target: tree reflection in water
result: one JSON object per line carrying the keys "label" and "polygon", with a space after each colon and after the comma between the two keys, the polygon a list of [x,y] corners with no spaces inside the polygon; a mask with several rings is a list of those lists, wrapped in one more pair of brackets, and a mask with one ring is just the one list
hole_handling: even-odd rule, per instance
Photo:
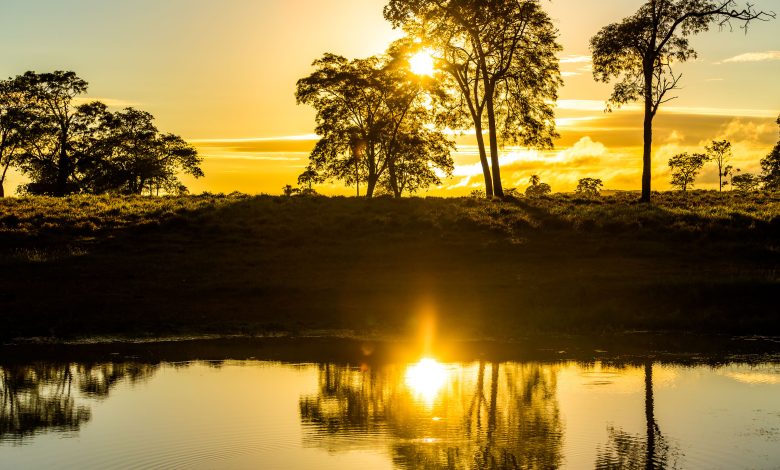
{"label": "tree reflection in water", "polygon": [[85,403],[86,399],[105,398],[113,387],[121,380],[126,379],[133,383],[146,379],[154,373],[158,366],[133,363],[77,364],[71,363],[59,364],[39,363],[30,365],[0,365],[0,440],[18,439],[48,431],[65,432],[76,431],[91,418],[91,409]]}
{"label": "tree reflection in water", "polygon": [[320,366],[318,395],[302,397],[300,401],[301,419],[310,431],[305,438],[305,445],[326,447],[330,450],[348,450],[369,443],[390,446],[396,466],[404,468],[490,469],[555,468],[562,464],[563,429],[556,395],[557,365],[541,364],[483,363],[448,367],[447,378],[433,401],[422,400],[405,380],[405,368],[401,366],[387,366],[377,369],[330,365]]}
{"label": "tree reflection in water", "polygon": [[632,434],[611,426],[607,428],[608,438],[607,448],[599,449],[596,464],[596,468],[600,470],[623,469],[644,469],[651,470],[660,469],[677,468],[679,452],[666,438],[662,433],[655,418],[655,403],[653,383],[653,363],[648,361],[644,365],[645,401],[645,421],[646,431],[644,436]]}

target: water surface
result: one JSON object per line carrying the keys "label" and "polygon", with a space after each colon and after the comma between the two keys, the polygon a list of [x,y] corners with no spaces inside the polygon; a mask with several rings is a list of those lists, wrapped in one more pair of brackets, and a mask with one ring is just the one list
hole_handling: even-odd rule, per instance
{"label": "water surface", "polygon": [[252,360],[154,362],[121,357],[101,362],[40,360],[0,365],[0,468],[160,468],[371,469],[640,468],[780,468],[780,364],[773,362],[674,363],[648,360],[550,361],[490,361],[442,362],[433,357],[405,361],[301,363]]}

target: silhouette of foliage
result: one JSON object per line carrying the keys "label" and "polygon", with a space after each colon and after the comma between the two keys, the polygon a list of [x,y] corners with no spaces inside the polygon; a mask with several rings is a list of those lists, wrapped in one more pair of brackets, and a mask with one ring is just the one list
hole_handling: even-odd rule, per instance
{"label": "silhouette of foliage", "polygon": [[323,178],[343,180],[348,186],[366,182],[366,196],[372,197],[379,184],[399,198],[403,192],[411,192],[440,182],[434,167],[449,175],[454,166],[450,154],[454,146],[438,127],[431,128],[427,125],[436,123],[436,102],[439,98],[435,90],[428,89],[408,69],[399,55],[404,47],[396,43],[385,55],[353,60],[329,53],[314,62],[315,72],[298,81],[296,95],[299,104],[309,104],[317,110],[317,133],[322,136],[310,156],[310,168]]}
{"label": "silhouette of foliage", "polygon": [[90,193],[159,194],[160,190],[173,194],[185,193],[186,189],[176,176],[181,171],[197,178],[203,176],[200,166],[202,160],[194,149],[181,138],[172,134],[161,134],[154,125],[152,114],[130,108],[112,114],[106,105],[97,101],[76,106],[73,102],[77,96],[86,92],[88,84],[73,72],[58,72],[40,74],[30,72],[9,81],[8,85],[21,100],[19,107],[24,114],[18,125],[24,125],[23,138],[20,138],[13,163],[33,181],[22,187],[22,193],[58,196],[77,193]]}
{"label": "silhouette of foliage", "polygon": [[602,188],[603,188],[603,183],[601,179],[588,178],[584,178],[579,180],[578,185],[575,192],[580,195],[591,197],[599,196]]}
{"label": "silhouette of foliage", "polygon": [[551,194],[551,187],[546,183],[541,182],[539,175],[534,175],[529,180],[530,184],[525,193],[527,197],[533,198],[537,198],[543,196]]}
{"label": "silhouette of foliage", "polygon": [[[539,0],[493,0],[489,1],[465,0],[390,0],[384,11],[385,17],[396,27],[401,27],[410,38],[419,38],[422,46],[434,51],[437,68],[444,73],[437,76],[459,100],[458,121],[470,121],[475,130],[487,196],[504,196],[499,163],[499,144],[506,142],[541,148],[552,148],[552,139],[556,136],[553,107],[561,81],[556,53],[561,49],[557,41],[557,32]],[[490,157],[489,163],[483,132],[487,127]]]}
{"label": "silhouette of foliage", "polygon": [[726,140],[721,140],[719,141],[714,141],[709,145],[705,147],[707,154],[707,160],[715,162],[718,166],[719,184],[719,191],[723,190],[724,183],[723,178],[729,176],[733,167],[726,164],[732,157],[732,144]]}
{"label": "silhouette of foliage", "polygon": [[647,0],[634,15],[605,27],[591,39],[594,79],[603,82],[617,80],[608,103],[608,109],[639,100],[644,101],[644,136],[642,190],[642,201],[649,202],[651,189],[652,124],[661,105],[676,98],[668,94],[677,88],[682,75],[673,72],[673,63],[686,61],[696,57],[696,51],[690,46],[689,37],[708,30],[713,26],[730,26],[732,21],[740,22],[745,29],[754,20],[768,20],[775,17],[775,13],[756,10],[749,2],[740,10],[737,0]]}
{"label": "silhouette of foliage", "polygon": [[24,149],[24,145],[35,123],[27,102],[11,80],[0,81],[0,197],[5,197],[3,185],[10,167],[17,166]]}
{"label": "silhouette of foliage", "polygon": [[750,192],[758,190],[761,184],[761,178],[757,175],[749,173],[743,173],[733,176],[732,180],[732,184],[735,190],[742,192]]}
{"label": "silhouette of foliage", "polygon": [[671,157],[668,163],[672,171],[672,177],[671,184],[683,191],[687,191],[688,187],[693,188],[696,177],[708,159],[708,155],[695,153],[696,154],[682,153]]}
{"label": "silhouette of foliage", "polygon": [[[780,190],[780,140],[778,142],[768,156],[761,160],[762,174],[762,178],[766,189],[774,191]],[[777,123],[780,127],[780,116],[778,116]]]}

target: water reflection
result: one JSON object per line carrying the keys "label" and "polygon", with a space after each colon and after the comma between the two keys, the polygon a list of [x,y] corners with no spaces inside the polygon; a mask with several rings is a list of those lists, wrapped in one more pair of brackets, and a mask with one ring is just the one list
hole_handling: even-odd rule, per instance
{"label": "water reflection", "polygon": [[318,394],[300,399],[301,419],[312,428],[305,438],[305,445],[336,450],[362,445],[365,441],[390,443],[394,463],[401,468],[477,468],[482,469],[557,468],[562,462],[563,427],[556,394],[558,365],[550,364],[484,363],[446,367],[429,359],[408,367],[388,366],[376,368],[327,365],[320,367]]}
{"label": "water reflection", "polygon": [[132,363],[84,364],[67,363],[63,364],[37,363],[30,365],[14,365],[0,366],[0,440],[19,440],[45,431],[66,432],[78,431],[81,425],[90,420],[92,414],[87,399],[104,398],[108,396],[111,389],[121,380],[126,379],[133,383],[143,380],[156,370],[157,366]]}
{"label": "water reflection", "polygon": [[656,469],[677,468],[680,452],[674,445],[670,443],[662,433],[655,417],[655,405],[653,379],[653,363],[647,361],[644,365],[645,409],[645,425],[646,431],[644,435],[633,434],[611,425],[607,426],[608,442],[605,448],[599,450],[595,467],[600,470],[623,469]]}

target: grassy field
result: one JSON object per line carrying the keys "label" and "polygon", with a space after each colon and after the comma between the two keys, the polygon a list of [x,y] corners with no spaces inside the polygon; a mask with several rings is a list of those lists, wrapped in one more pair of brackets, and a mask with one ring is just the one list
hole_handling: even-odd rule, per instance
{"label": "grassy field", "polygon": [[586,200],[568,195],[498,202],[473,199],[381,199],[220,196],[211,195],[169,198],[114,197],[24,198],[0,200],[0,340],[21,337],[73,338],[100,335],[145,336],[200,334],[316,333],[383,336],[412,336],[435,322],[439,335],[464,339],[513,338],[539,333],[589,334],[654,331],[742,334],[780,334],[780,195],[697,192],[689,194],[660,193],[651,205],[638,204],[633,193]]}

